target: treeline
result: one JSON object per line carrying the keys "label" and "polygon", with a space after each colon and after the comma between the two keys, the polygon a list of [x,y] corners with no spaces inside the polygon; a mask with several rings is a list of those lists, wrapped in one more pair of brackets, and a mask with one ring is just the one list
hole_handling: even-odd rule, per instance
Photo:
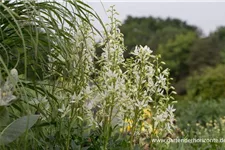
{"label": "treeline", "polygon": [[[134,49],[135,45],[148,45],[152,49],[154,53],[161,55],[163,61],[166,63],[166,67],[170,68],[171,72],[171,77],[173,77],[173,82],[176,89],[179,95],[192,94],[192,96],[198,96],[204,91],[208,91],[203,88],[205,87],[210,88],[210,86],[205,86],[210,83],[205,84],[201,83],[195,83],[203,78],[207,78],[207,80],[203,82],[208,82],[210,77],[202,77],[206,76],[207,72],[213,76],[214,74],[213,68],[214,68],[220,64],[224,64],[225,60],[225,27],[218,27],[217,30],[211,33],[205,38],[202,33],[200,28],[196,26],[187,24],[186,22],[178,19],[172,19],[170,18],[164,19],[152,17],[142,17],[140,18],[128,16],[120,28],[121,32],[124,34],[125,44],[127,47],[127,51],[125,55],[126,58],[129,57],[129,53]],[[218,80],[219,77],[211,77],[215,86],[211,88],[221,88],[225,87],[225,83],[219,84],[219,87],[215,85],[214,78]],[[221,70],[225,69],[224,67],[220,65],[219,69],[215,69],[216,75],[220,74],[221,78],[224,78],[222,73],[217,70]],[[213,67],[210,71],[204,71],[209,67]],[[219,95],[224,95],[223,90]],[[193,87],[193,83],[198,87]],[[195,88],[195,92],[193,92],[193,88]],[[218,82],[222,82],[220,79]]]}

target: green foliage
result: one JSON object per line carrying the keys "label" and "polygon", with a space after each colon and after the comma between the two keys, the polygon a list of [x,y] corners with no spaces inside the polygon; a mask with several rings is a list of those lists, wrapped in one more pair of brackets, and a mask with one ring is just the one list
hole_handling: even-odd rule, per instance
{"label": "green foliage", "polygon": [[[173,97],[173,88],[170,84],[169,70],[163,68],[158,56],[153,55],[151,50],[146,46],[138,46],[132,54],[133,58],[125,60],[123,55],[125,50],[124,39],[118,28],[119,22],[115,17],[116,13],[114,8],[111,9],[110,24],[103,27],[109,27],[108,31],[103,33],[102,45],[102,56],[96,55],[94,36],[97,32],[90,22],[92,18],[99,19],[90,7],[81,1],[70,0],[63,3],[52,1],[8,1],[0,4],[2,26],[1,27],[0,67],[1,71],[0,106],[1,119],[13,123],[9,124],[1,124],[2,132],[0,138],[4,149],[15,149],[19,148],[28,149],[113,149],[119,148],[138,149],[144,147],[153,147],[147,143],[154,136],[161,137],[168,132],[171,133],[175,127],[173,123],[174,118]],[[148,113],[148,118],[144,117],[144,110]],[[28,130],[33,126],[32,130]]]}
{"label": "green foliage", "polygon": [[[225,119],[224,121],[225,112],[224,107],[225,103],[224,99],[218,99],[216,102],[214,99],[204,100],[205,101],[199,100],[195,100],[195,103],[194,101],[189,99],[184,99],[186,100],[180,100],[178,104],[176,106],[176,117],[178,125],[181,129],[183,133],[183,136],[179,138],[196,139],[216,139],[220,140],[220,139],[224,138],[224,133]],[[203,150],[208,149],[224,149],[224,143],[209,142],[201,142],[197,143],[182,143],[170,144],[170,149],[174,149],[174,147],[183,147],[179,149],[199,149]]]}
{"label": "green foliage", "polygon": [[225,84],[225,75],[224,77],[225,71],[225,67],[224,65],[220,65],[215,68],[207,68],[203,70],[202,71],[201,73],[197,73],[191,77],[189,79],[187,87],[188,91],[188,95],[190,98],[191,99],[203,99],[201,100],[213,99],[224,98],[225,96],[225,90],[224,92]]}
{"label": "green foliage", "polygon": [[188,59],[189,68],[190,72],[203,69],[204,67],[213,66],[217,65],[220,61],[220,57],[218,45],[218,41],[215,40],[215,39],[208,37],[207,38],[203,38],[196,41],[190,49],[191,49],[190,55]]}
{"label": "green foliage", "polygon": [[[77,29],[78,20],[81,20],[92,26],[94,30],[95,28],[91,24],[87,16],[88,13],[98,20],[99,18],[92,10],[89,6],[80,1],[76,1],[70,0],[66,2],[68,6],[70,6],[72,10],[66,7],[62,3],[55,1],[21,1],[23,0],[9,1],[7,0],[0,3],[0,44],[0,48],[1,58],[4,62],[7,68],[17,68],[20,74],[23,74],[30,79],[43,79],[47,76],[48,68],[47,63],[49,63],[48,56],[49,54],[53,57],[57,59],[55,53],[51,54],[52,50],[60,50],[63,55],[67,55],[66,46],[75,41],[74,36],[71,31],[76,31]],[[61,70],[63,68],[57,68]]]}
{"label": "green foliage", "polygon": [[225,42],[224,44],[225,36],[225,27],[220,27],[218,28],[217,29],[213,34],[212,32],[211,36],[215,39],[214,42],[214,46],[216,46],[218,48],[220,57],[219,56],[219,61],[224,64],[225,64]]}
{"label": "green foliage", "polygon": [[0,129],[8,123],[9,118],[9,114],[6,107],[4,106],[0,106],[0,122],[1,120],[0,125]]}
{"label": "green foliage", "polygon": [[192,32],[189,32],[185,34],[180,34],[176,35],[174,39],[171,39],[169,40],[165,43],[160,44],[157,50],[158,53],[161,54],[162,58],[165,62],[167,67],[170,68],[172,74],[171,75],[177,80],[179,80],[187,76],[189,70],[188,69],[188,63],[187,61],[190,54],[190,48],[193,44],[195,41],[197,37],[196,33]]}
{"label": "green foliage", "polygon": [[[177,19],[173,19],[169,18],[165,19],[150,17],[140,17],[142,18],[128,16],[128,17],[124,22],[124,24],[120,27],[121,31],[124,35],[125,41],[125,45],[127,46],[128,50],[127,54],[131,51],[134,50],[136,44],[139,45],[147,45],[151,46],[151,49],[155,50],[157,49],[159,44],[164,43],[165,43],[170,39],[174,39],[177,34],[181,34],[185,33],[189,31],[198,33],[198,31],[197,27],[188,25],[187,23]],[[126,58],[128,56],[126,55],[125,55]]]}
{"label": "green foliage", "polygon": [[128,48],[125,54],[125,58],[130,57],[129,53],[130,49],[133,52],[135,44],[146,44],[150,46],[154,51],[156,53],[161,55],[163,60],[167,65],[171,72],[171,76],[174,79],[173,84],[176,88],[177,92],[182,95],[186,94],[186,89],[185,85],[187,81],[187,77],[194,72],[202,69],[209,66],[215,66],[221,63],[224,63],[225,57],[224,31],[224,27],[219,27],[216,31],[211,33],[208,37],[202,37],[200,31],[197,27],[187,24],[187,23],[177,19],[171,19],[169,18],[165,19],[150,17],[133,17],[129,16],[124,22],[124,24],[120,27],[121,31],[124,35],[125,39],[125,44]]}
{"label": "green foliage", "polygon": [[[40,113],[39,129],[34,129],[35,135],[31,141],[32,134],[30,130],[26,132],[25,136],[21,136],[12,144],[8,144],[0,148],[10,148],[14,149],[28,147],[47,149],[52,147],[56,148],[60,146],[68,149],[70,145],[70,139],[78,136],[83,138],[83,134],[78,133],[72,138],[70,133],[71,129],[71,125],[76,120],[62,119],[59,110],[62,104],[60,100],[65,100],[65,98],[59,98],[60,93],[65,85],[58,85],[56,80],[62,75],[64,81],[76,77],[83,77],[84,73],[74,65],[82,59],[72,58],[71,53],[79,54],[79,58],[85,54],[83,50],[87,44],[83,40],[86,33],[78,32],[81,26],[90,28],[99,33],[101,33],[93,27],[89,18],[90,16],[98,20],[102,23],[97,14],[86,4],[81,1],[70,0],[62,3],[55,1],[21,1],[23,0],[11,1],[6,1],[0,2],[0,87],[0,91],[1,117],[1,127],[7,125],[2,123],[4,121],[12,122],[16,119],[29,114]],[[17,85],[12,86],[7,78],[13,76],[9,71],[13,68],[17,68],[20,80]],[[77,85],[66,90],[65,94],[71,93],[70,89],[81,86],[84,81],[80,78],[76,80]],[[79,74],[73,74],[73,77],[69,76],[71,70],[76,70],[72,67],[75,67],[77,72],[82,72]],[[20,130],[10,142],[20,135],[24,130],[24,128],[17,128]],[[11,127],[9,125],[1,140],[7,140],[6,135]],[[74,129],[79,127],[83,125],[78,123],[76,127],[74,124]],[[72,64],[71,61],[75,59],[77,62]],[[56,86],[60,87],[55,92]],[[22,123],[16,120],[15,123]],[[78,91],[78,88],[72,91]],[[27,120],[26,117],[21,120]],[[77,43],[77,47],[73,46]],[[13,122],[12,126],[16,125]],[[62,130],[62,126],[65,128]]]}
{"label": "green foliage", "polygon": [[225,36],[225,27],[219,27],[216,31],[212,33],[207,37],[196,40],[196,41],[190,49],[192,50],[188,59],[189,68],[190,72],[193,72],[197,70],[201,70],[205,67],[211,66],[211,67],[224,62],[224,54],[225,46],[224,42]]}
{"label": "green foliage", "polygon": [[[152,46],[150,47],[155,50],[156,52],[158,48],[160,44],[164,44],[168,42],[170,40],[174,40],[177,35],[186,34],[188,32],[194,32],[192,31],[188,31],[188,30],[184,28],[185,29],[182,29],[178,27],[170,25],[166,26],[161,28],[163,29],[160,29],[156,30],[155,34],[150,37],[152,38],[148,40],[148,44]],[[160,54],[160,52],[158,52],[156,53]]]}
{"label": "green foliage", "polygon": [[214,122],[225,115],[225,112],[223,107],[225,102],[224,99],[216,100],[218,101],[212,100],[204,100],[206,101],[196,100],[194,104],[191,100],[187,99],[188,100],[183,100],[179,102],[180,103],[176,105],[177,110],[176,113],[178,125],[182,130],[186,130],[189,131],[184,133],[188,135],[189,137],[194,136],[194,132],[196,132],[196,124],[198,124],[202,126],[206,126],[206,125],[210,120]]}
{"label": "green foliage", "polygon": [[[25,116],[18,119],[14,121],[6,127],[3,130],[0,134],[0,145],[5,145],[14,141],[15,140],[20,136],[26,131],[28,130],[35,124],[39,117],[39,115],[28,115],[30,116]],[[0,120],[0,121],[4,121],[5,120]]]}

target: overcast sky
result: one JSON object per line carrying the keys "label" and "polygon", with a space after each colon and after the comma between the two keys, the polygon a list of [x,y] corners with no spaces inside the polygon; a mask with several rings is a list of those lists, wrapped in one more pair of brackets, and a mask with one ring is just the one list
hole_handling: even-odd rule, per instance
{"label": "overcast sky", "polygon": [[176,18],[180,19],[187,22],[188,24],[195,25],[202,29],[203,33],[207,35],[212,31],[213,31],[219,26],[225,26],[225,0],[216,1],[202,0],[194,1],[188,0],[180,2],[176,1],[166,0],[140,0],[142,1],[134,0],[102,0],[102,3],[100,3],[100,0],[88,0],[87,3],[97,12],[104,22],[108,21],[106,13],[104,10],[105,8],[107,10],[111,5],[115,5],[117,10],[120,15],[117,17],[122,21],[124,21],[128,15],[139,17],[145,16],[146,17],[151,16],[165,18],[169,17]]}

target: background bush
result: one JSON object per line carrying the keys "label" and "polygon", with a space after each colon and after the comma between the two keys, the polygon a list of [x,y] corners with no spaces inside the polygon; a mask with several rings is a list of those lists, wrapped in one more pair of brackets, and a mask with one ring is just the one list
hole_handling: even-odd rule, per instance
{"label": "background bush", "polygon": [[187,84],[188,96],[191,99],[200,99],[204,101],[204,100],[213,99],[225,98],[225,66],[223,65],[218,65],[217,67],[213,68],[206,68],[200,72],[196,73],[192,76],[189,79]]}

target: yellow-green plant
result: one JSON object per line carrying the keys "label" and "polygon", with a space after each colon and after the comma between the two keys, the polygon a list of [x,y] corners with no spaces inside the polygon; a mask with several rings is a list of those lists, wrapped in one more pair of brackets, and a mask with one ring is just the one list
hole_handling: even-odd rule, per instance
{"label": "yellow-green plant", "polygon": [[199,99],[204,101],[210,99],[215,99],[224,98],[225,96],[225,90],[224,92],[225,84],[225,79],[224,75],[225,71],[225,66],[223,65],[219,65],[217,66],[212,68],[208,67],[201,71],[203,72],[197,72],[193,75],[189,77],[187,87],[188,91],[188,98],[193,99]]}

